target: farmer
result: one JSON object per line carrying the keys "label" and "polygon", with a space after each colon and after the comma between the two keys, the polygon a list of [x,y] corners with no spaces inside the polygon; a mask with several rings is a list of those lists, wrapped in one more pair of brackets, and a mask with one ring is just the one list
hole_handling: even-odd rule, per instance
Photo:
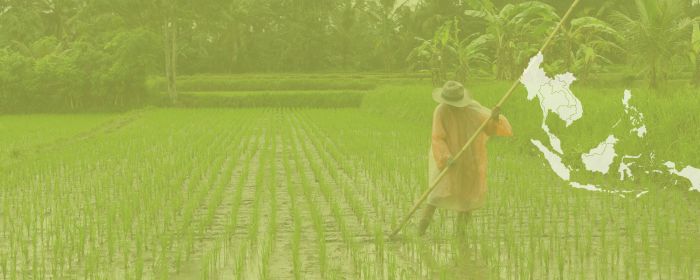
{"label": "farmer", "polygon": [[[448,81],[444,86],[433,91],[433,99],[439,103],[434,112],[432,128],[432,144],[429,154],[429,173],[430,183],[434,182],[442,170],[450,166],[445,176],[430,195],[420,221],[418,231],[419,235],[423,235],[431,221],[436,208],[453,210],[459,212],[458,229],[462,229],[470,217],[471,212],[483,206],[486,198],[487,189],[486,182],[487,153],[486,144],[490,136],[512,136],[511,127],[507,119],[500,115],[500,108],[491,111],[472,99],[469,93],[460,83],[453,81]],[[457,159],[453,158],[486,119],[488,121],[487,126],[475,139],[472,145]]]}

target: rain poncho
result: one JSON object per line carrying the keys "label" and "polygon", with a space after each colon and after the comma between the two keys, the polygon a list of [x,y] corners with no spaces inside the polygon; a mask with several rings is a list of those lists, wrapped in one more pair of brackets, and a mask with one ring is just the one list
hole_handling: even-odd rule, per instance
{"label": "rain poncho", "polygon": [[[512,129],[506,117],[500,116],[500,122],[490,121],[483,132],[478,135],[473,143],[454,164],[429,197],[428,203],[436,207],[465,212],[474,210],[482,207],[485,201],[487,190],[486,180],[487,158],[487,150],[486,145],[490,136],[512,136]],[[435,109],[433,118],[432,139],[429,160],[429,183],[432,184],[446,165],[449,158],[457,154],[484,121],[491,117],[491,110],[476,103],[462,108],[441,104]]]}

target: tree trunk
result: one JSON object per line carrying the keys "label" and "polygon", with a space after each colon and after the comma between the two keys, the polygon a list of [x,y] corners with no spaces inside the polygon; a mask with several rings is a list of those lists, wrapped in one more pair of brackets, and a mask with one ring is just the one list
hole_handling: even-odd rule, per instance
{"label": "tree trunk", "polygon": [[178,56],[177,45],[177,26],[173,20],[172,28],[171,29],[172,33],[171,40],[171,61],[172,59],[171,68],[171,81],[173,92],[173,96],[171,96],[173,102],[177,102],[178,94],[176,85],[177,69],[177,60]]}
{"label": "tree trunk", "polygon": [[177,39],[176,27],[174,21],[166,19],[163,26],[164,42],[165,64],[165,73],[167,84],[168,95],[171,101],[174,105],[177,101],[178,96],[176,83],[177,47],[176,43]]}
{"label": "tree trunk", "polygon": [[466,84],[468,75],[467,67],[463,65],[459,67],[455,73],[455,81],[457,81],[463,84]]}
{"label": "tree trunk", "polygon": [[440,55],[433,55],[430,62],[433,86],[437,87],[442,86],[443,82],[444,84],[443,77],[443,68]]}
{"label": "tree trunk", "polygon": [[52,15],[53,17],[55,32],[56,39],[60,41],[61,42],[63,42],[64,38],[63,30],[62,13],[61,15],[62,6],[60,1],[51,1],[54,6]]}
{"label": "tree trunk", "polygon": [[694,82],[693,82],[696,88],[700,88],[700,56],[697,56],[696,58],[694,78]]}
{"label": "tree trunk", "polygon": [[649,87],[653,89],[655,89],[658,87],[657,74],[657,70],[656,65],[652,65],[651,67],[650,74],[650,82]]}
{"label": "tree trunk", "polygon": [[504,50],[500,47],[497,51],[496,58],[496,79],[499,80],[506,80],[506,68],[508,67],[508,63],[505,58],[506,54]]}
{"label": "tree trunk", "polygon": [[240,31],[240,25],[238,24],[234,24],[232,43],[231,55],[231,59],[230,63],[228,67],[228,71],[229,73],[233,73],[238,63],[238,61],[241,45],[240,47],[241,42],[240,35],[241,34],[243,33]]}

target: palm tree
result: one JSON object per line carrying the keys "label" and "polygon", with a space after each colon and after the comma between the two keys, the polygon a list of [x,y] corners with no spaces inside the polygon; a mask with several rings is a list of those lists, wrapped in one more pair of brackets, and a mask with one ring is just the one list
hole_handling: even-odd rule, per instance
{"label": "palm tree", "polygon": [[693,76],[693,83],[696,87],[700,87],[700,22],[695,22],[693,27],[692,44],[691,61],[695,67],[695,72]]}
{"label": "palm tree", "polygon": [[684,14],[688,4],[675,0],[635,0],[635,14],[629,15],[619,12],[615,12],[613,17],[619,32],[623,35],[624,46],[632,61],[648,79],[650,88],[656,88],[667,79],[668,74],[673,70],[674,65],[680,64],[679,61],[684,60],[688,53],[693,21]]}
{"label": "palm tree", "polygon": [[499,11],[490,0],[483,0],[474,5],[476,10],[466,10],[465,15],[479,19],[486,24],[486,33],[492,35],[495,53],[494,60],[496,79],[510,79],[519,72],[519,67],[536,51],[537,45],[546,35],[547,31],[555,25],[559,18],[555,10],[552,6],[536,1],[531,1],[515,4],[507,4]]}
{"label": "palm tree", "polygon": [[397,52],[399,39],[398,34],[401,27],[400,23],[399,12],[404,9],[409,0],[382,0],[377,3],[370,3],[374,6],[368,10],[368,13],[372,18],[376,24],[375,28],[376,36],[376,43],[375,47],[378,52],[377,54],[383,59],[383,65],[386,71],[390,71],[393,69]]}
{"label": "palm tree", "polygon": [[691,61],[695,68],[695,72],[693,76],[693,83],[696,87],[700,87],[700,0],[693,0],[689,14],[695,18],[693,29],[692,38],[692,43]]}

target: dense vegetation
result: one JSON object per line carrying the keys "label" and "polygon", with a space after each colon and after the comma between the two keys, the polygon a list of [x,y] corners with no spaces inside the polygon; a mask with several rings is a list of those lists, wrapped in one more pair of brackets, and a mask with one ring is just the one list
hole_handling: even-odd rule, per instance
{"label": "dense vegetation", "polygon": [[[94,108],[128,107],[151,100],[147,93],[159,91],[146,85],[149,76],[165,76],[165,89],[173,102],[177,99],[178,74],[260,72],[285,72],[424,71],[432,73],[436,85],[446,79],[466,80],[476,76],[511,79],[517,76],[525,63],[570,4],[566,1],[413,0],[339,0],[335,1],[291,0],[184,1],[86,0],[1,0],[0,8],[0,111],[20,112],[33,111],[73,111]],[[660,87],[669,79],[691,80],[697,85],[700,81],[700,29],[697,21],[699,6],[690,1],[671,0],[601,1],[583,1],[551,49],[551,69],[576,71],[581,79],[610,72],[615,79],[643,79],[652,87]]]}

